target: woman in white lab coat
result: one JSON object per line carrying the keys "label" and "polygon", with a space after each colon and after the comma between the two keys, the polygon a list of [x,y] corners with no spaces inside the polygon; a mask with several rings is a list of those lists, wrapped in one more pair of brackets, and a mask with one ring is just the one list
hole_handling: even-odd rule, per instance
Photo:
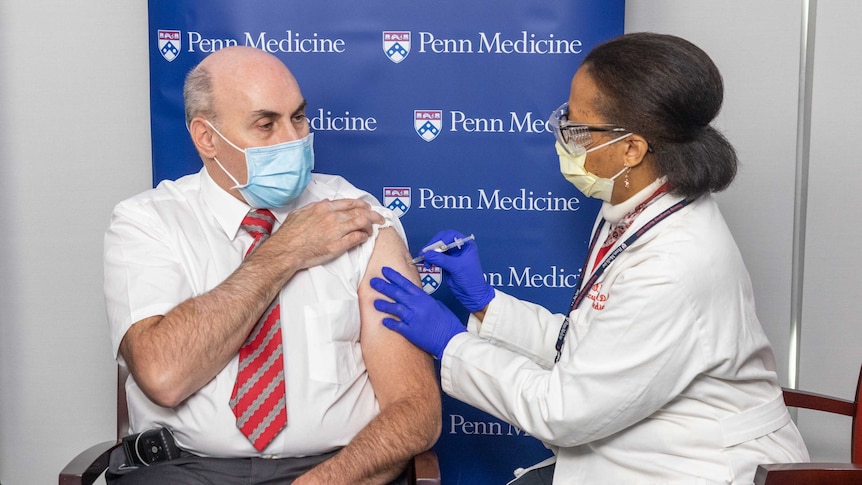
{"label": "woman in white lab coat", "polygon": [[[783,403],[773,352],[757,318],[750,279],[738,249],[711,193],[726,189],[736,174],[737,157],[730,143],[710,125],[723,103],[723,82],[715,65],[701,49],[678,37],[645,33],[624,35],[594,48],[574,75],[568,102],[553,113],[548,124],[555,130],[562,174],[586,195],[605,200],[593,230],[583,278],[567,317],[489,287],[483,277],[474,241],[446,253],[428,252],[425,261],[441,267],[454,294],[471,312],[467,330],[447,308],[388,268],[371,285],[388,298],[377,300],[378,309],[395,316],[383,322],[441,360],[441,382],[446,393],[509,422],[544,442],[554,451],[556,463],[524,474],[519,483],[589,484],[751,484],[758,463],[808,461],[808,452]],[[447,242],[463,235],[445,230],[432,240]]]}

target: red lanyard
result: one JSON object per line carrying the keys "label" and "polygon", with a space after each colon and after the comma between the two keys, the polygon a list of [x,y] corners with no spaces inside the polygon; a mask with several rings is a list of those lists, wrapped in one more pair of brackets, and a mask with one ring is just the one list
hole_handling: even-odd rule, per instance
{"label": "red lanyard", "polygon": [[[606,240],[599,249],[596,256],[595,264],[598,264],[604,257],[607,252],[611,247],[622,235],[630,226],[637,217],[656,199],[661,195],[667,192],[668,183],[664,183],[645,200],[638,204],[630,213],[625,215],[617,224],[611,226]],[[584,265],[584,270],[587,268]]]}

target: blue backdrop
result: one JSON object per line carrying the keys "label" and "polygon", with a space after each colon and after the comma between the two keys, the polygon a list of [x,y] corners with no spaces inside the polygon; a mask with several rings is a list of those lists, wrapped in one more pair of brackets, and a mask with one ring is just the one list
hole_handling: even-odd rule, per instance
{"label": "blue backdrop", "polygon": [[[250,45],[272,52],[285,62],[297,78],[309,104],[307,112],[315,135],[316,172],[340,174],[399,212],[414,254],[439,230],[450,227],[476,236],[488,280],[502,291],[564,313],[576,284],[598,203],[584,197],[560,175],[553,137],[545,123],[551,111],[567,100],[571,78],[587,52],[598,43],[623,33],[624,0],[516,0],[397,2],[342,0],[307,2],[264,0],[149,0],[152,145],[154,184],[200,170],[201,163],[184,126],[181,86],[186,73],[206,55],[228,45]],[[506,484],[515,468],[535,463],[551,454],[542,444],[522,431],[444,395],[443,432],[436,447],[445,484]],[[440,272],[423,272],[424,287],[466,320],[466,312],[440,282]]]}

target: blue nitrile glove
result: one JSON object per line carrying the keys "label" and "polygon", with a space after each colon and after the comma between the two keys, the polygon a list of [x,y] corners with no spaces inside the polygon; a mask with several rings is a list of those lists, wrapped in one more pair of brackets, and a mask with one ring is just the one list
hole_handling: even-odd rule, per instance
{"label": "blue nitrile glove", "polygon": [[[443,253],[428,251],[424,253],[426,263],[430,263],[443,269],[444,280],[458,300],[472,313],[484,309],[495,296],[494,289],[486,282],[479,259],[478,248],[474,240],[463,242],[461,248],[454,247]],[[439,241],[449,244],[457,238],[465,238],[463,234],[453,230],[444,230],[435,235],[425,247]]]}
{"label": "blue nitrile glove", "polygon": [[389,281],[379,278],[372,278],[370,284],[375,290],[392,299],[395,303],[381,299],[374,300],[376,310],[390,314],[400,319],[384,318],[382,322],[384,326],[401,334],[415,345],[440,360],[450,340],[456,335],[467,330],[453,313],[443,304],[426,293],[396,271],[388,267],[382,267],[382,274]]}

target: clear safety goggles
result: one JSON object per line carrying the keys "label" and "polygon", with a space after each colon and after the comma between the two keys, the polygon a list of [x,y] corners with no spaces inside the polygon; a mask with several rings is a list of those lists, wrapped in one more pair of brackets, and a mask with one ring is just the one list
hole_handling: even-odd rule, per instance
{"label": "clear safety goggles", "polygon": [[570,122],[568,119],[568,103],[566,102],[553,111],[548,121],[549,126],[553,132],[556,139],[568,153],[575,154],[588,147],[595,142],[592,135],[593,132],[628,133],[628,130],[612,124],[589,124]]}

